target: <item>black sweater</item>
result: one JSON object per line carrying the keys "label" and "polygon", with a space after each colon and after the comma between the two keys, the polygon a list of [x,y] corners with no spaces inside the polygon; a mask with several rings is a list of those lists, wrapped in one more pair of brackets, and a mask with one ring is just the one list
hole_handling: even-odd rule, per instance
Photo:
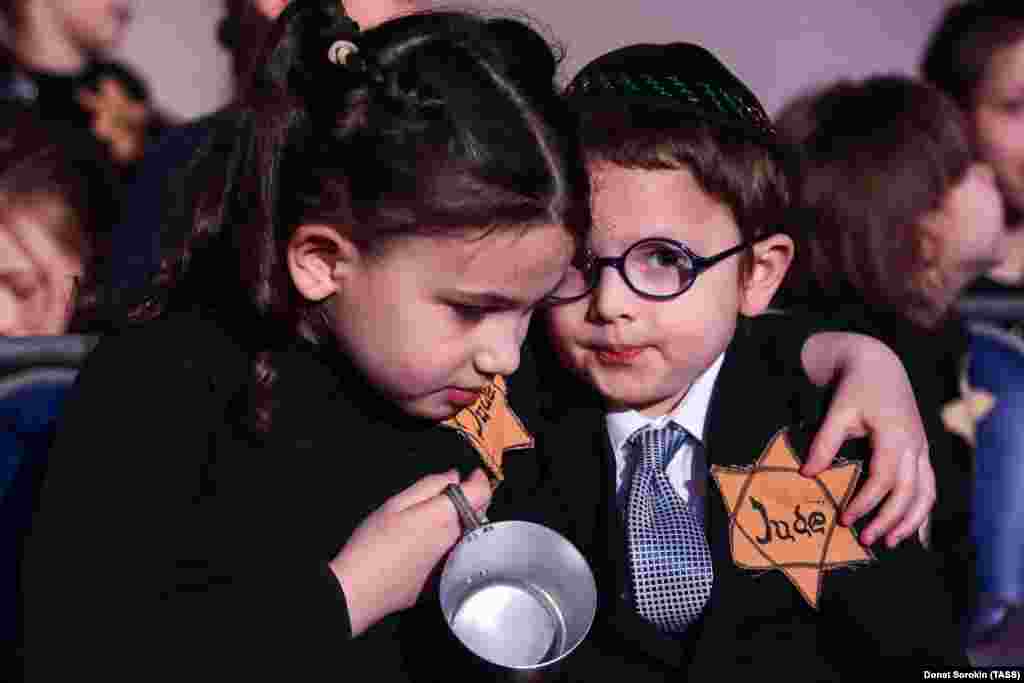
{"label": "black sweater", "polygon": [[[69,672],[103,681],[174,680],[305,680],[331,673],[366,672],[367,680],[448,680],[444,653],[466,658],[446,629],[434,591],[426,591],[419,607],[385,619],[353,640],[343,592],[327,565],[367,514],[422,476],[456,467],[467,475],[481,458],[453,429],[402,416],[384,399],[375,395],[340,355],[299,342],[275,355],[279,374],[272,430],[259,439],[243,426],[251,355],[246,346],[200,315],[181,314],[104,340],[88,360],[64,412],[24,567],[27,681],[63,680]],[[541,471],[534,448],[506,453],[505,477],[489,510],[491,520],[527,516]],[[540,432],[528,355],[522,369],[509,382],[509,401],[530,432]]]}

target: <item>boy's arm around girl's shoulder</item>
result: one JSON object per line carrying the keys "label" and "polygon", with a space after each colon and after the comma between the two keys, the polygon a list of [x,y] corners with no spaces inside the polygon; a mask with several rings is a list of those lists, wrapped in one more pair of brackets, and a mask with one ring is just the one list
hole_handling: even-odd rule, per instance
{"label": "boy's arm around girl's shoulder", "polygon": [[[845,618],[845,627],[837,630],[832,644],[852,668],[876,662],[892,666],[967,666],[961,630],[952,599],[942,578],[939,554],[924,547],[916,532],[892,549],[882,539],[869,548],[872,559],[861,566],[837,568],[825,574],[820,608],[823,615],[836,614]],[[866,439],[860,439],[846,444],[840,456],[862,463],[862,468],[870,467],[866,456],[870,453]],[[856,536],[870,521],[870,515],[854,524]],[[863,469],[858,479],[858,489],[867,473]]]}
{"label": "boy's arm around girl's shoulder", "polygon": [[259,547],[260,530],[247,525],[246,510],[227,505],[219,494],[233,483],[217,481],[214,433],[223,427],[228,397],[247,364],[244,356],[215,326],[190,320],[185,324],[159,323],[104,339],[87,360],[64,409],[24,564],[26,680],[32,681],[62,680],[64,667],[112,681],[194,678],[198,672],[241,674],[273,671],[275,663],[295,667],[298,661],[342,657],[350,627],[344,597],[327,566],[292,567],[276,548]]}
{"label": "boy's arm around girl's shoulder", "polygon": [[[862,567],[837,569],[835,575],[827,574],[823,584],[822,611],[845,613],[853,640],[892,663],[967,665],[957,616],[954,611],[954,603],[941,576],[941,560],[938,554],[925,548],[916,532],[893,548],[888,548],[883,539],[870,547],[874,560]],[[860,307],[840,307],[828,320],[798,307],[778,315],[764,315],[755,320],[756,339],[762,356],[769,357],[774,353],[789,360],[778,365],[793,373],[799,368],[787,351],[816,332],[833,331],[855,331],[871,335],[875,330]],[[806,384],[797,409],[810,427],[819,425],[831,400],[834,387],[815,389]],[[838,457],[859,461],[862,465],[857,487],[847,500],[852,500],[868,478],[871,465],[871,446],[867,438],[846,443]],[[864,652],[848,648],[837,642],[853,666],[864,663]],[[858,537],[875,516],[871,513],[856,523],[854,532]],[[806,431],[805,435],[808,440],[814,431]]]}
{"label": "boy's arm around girl's shoulder", "polygon": [[[836,650],[830,659],[855,668],[875,659],[874,651],[886,659],[914,665],[918,663],[965,663],[950,598],[938,573],[939,561],[935,553],[925,550],[915,534],[891,550],[882,541],[871,546],[873,560],[859,567],[838,567],[825,573],[819,610],[828,633],[823,642],[834,643]],[[792,432],[797,449],[805,459],[816,428],[820,425],[831,397],[829,389],[811,386],[791,351],[801,337],[801,328],[814,330],[814,323],[767,315],[749,322],[748,330],[738,332],[734,358],[728,369],[730,386],[748,386],[752,389],[777,387],[788,399],[764,412],[789,416],[779,423],[803,427]],[[867,438],[845,444],[838,456],[863,463],[857,483],[861,486],[868,479],[871,448]],[[856,524],[856,536],[871,522],[871,515]],[[719,381],[725,381],[726,369]],[[846,499],[854,499],[855,490]]]}

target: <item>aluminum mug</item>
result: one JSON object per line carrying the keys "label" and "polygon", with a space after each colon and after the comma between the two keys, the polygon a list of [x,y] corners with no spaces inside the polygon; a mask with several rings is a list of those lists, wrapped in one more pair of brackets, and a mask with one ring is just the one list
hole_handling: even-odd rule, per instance
{"label": "aluminum mug", "polygon": [[457,509],[465,532],[449,555],[440,580],[440,604],[447,622],[458,639],[478,657],[500,668],[521,671],[533,671],[549,667],[569,655],[588,635],[596,613],[597,593],[593,573],[579,550],[563,536],[545,526],[525,521],[505,521],[493,523],[475,513],[459,486],[452,484],[444,490]]}

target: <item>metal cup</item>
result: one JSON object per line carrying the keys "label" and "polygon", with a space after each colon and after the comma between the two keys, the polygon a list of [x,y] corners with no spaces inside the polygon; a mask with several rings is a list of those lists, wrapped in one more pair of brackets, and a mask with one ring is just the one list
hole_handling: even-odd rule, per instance
{"label": "metal cup", "polygon": [[521,671],[532,671],[549,667],[570,654],[585,638],[594,620],[597,600],[596,584],[589,566],[575,546],[558,533],[544,526],[524,521],[507,521],[492,523],[476,514],[458,486],[453,484],[444,490],[457,509],[465,530],[463,536],[450,553],[440,580],[440,604],[450,628],[464,646],[485,661],[502,668]]}

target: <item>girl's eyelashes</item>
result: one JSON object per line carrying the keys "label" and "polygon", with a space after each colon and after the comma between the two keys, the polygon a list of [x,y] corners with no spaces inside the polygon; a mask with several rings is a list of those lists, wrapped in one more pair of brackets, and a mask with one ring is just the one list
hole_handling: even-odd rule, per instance
{"label": "girl's eyelashes", "polygon": [[460,319],[469,322],[478,322],[490,315],[495,315],[517,311],[523,316],[530,316],[535,309],[544,305],[545,300],[541,300],[527,307],[514,306],[469,304],[458,302],[448,302],[448,306],[453,310]]}
{"label": "girl's eyelashes", "polygon": [[494,307],[483,306],[468,304],[457,302],[448,302],[450,307],[460,319],[471,322],[478,322],[488,315],[497,311]]}
{"label": "girl's eyelashes", "polygon": [[18,299],[23,300],[30,298],[37,290],[39,286],[39,278],[37,274],[33,272],[17,271],[0,273],[0,287],[4,287],[10,290]]}
{"label": "girl's eyelashes", "polygon": [[1014,98],[1012,99],[1006,100],[1001,103],[1004,111],[1008,114],[1012,116],[1018,115],[1024,111],[1024,98]]}

